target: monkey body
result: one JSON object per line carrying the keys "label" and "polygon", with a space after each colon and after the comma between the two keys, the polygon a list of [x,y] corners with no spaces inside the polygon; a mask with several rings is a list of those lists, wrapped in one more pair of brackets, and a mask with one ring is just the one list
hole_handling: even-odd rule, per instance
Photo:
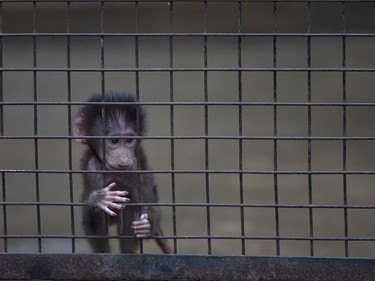
{"label": "monkey body", "polygon": [[[151,173],[137,173],[131,171],[140,170],[150,171],[146,156],[141,145],[141,140],[133,137],[143,135],[145,130],[144,125],[144,112],[131,103],[135,100],[131,95],[122,93],[109,93],[104,96],[104,101],[108,103],[98,104],[103,101],[102,95],[95,95],[88,101],[94,103],[83,106],[77,114],[73,123],[73,135],[82,138],[77,140],[87,145],[87,149],[82,159],[81,168],[89,172],[83,174],[84,186],[82,200],[85,204],[83,212],[83,226],[86,234],[94,236],[104,236],[88,239],[94,252],[102,253],[110,252],[108,236],[108,225],[117,223],[120,237],[120,247],[122,253],[135,253],[139,245],[139,238],[154,237],[164,253],[172,252],[166,240],[157,237],[163,235],[160,225],[160,209],[156,206],[127,205],[127,203],[154,203],[158,202],[157,190]],[[83,138],[93,135],[95,138]],[[107,136],[101,140],[100,136]]]}

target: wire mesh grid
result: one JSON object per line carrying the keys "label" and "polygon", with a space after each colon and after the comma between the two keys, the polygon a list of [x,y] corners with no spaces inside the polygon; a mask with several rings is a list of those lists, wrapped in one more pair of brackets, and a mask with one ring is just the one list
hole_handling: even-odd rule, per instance
{"label": "wire mesh grid", "polygon": [[[32,1],[0,1],[0,45],[2,54],[0,62],[1,155],[0,166],[2,195],[0,224],[2,228],[0,249],[4,252],[66,252],[80,253],[90,252],[81,225],[82,170],[78,167],[82,149],[70,135],[72,115],[92,93],[104,93],[110,90],[123,90],[133,92],[147,112],[149,134],[143,138],[152,169],[158,185],[165,233],[177,254],[199,254],[305,256],[372,256],[375,249],[375,229],[372,222],[375,209],[374,192],[374,102],[373,97],[375,64],[373,51],[375,36],[372,18],[375,7],[374,1]],[[141,251],[145,253],[159,252],[147,241]]]}

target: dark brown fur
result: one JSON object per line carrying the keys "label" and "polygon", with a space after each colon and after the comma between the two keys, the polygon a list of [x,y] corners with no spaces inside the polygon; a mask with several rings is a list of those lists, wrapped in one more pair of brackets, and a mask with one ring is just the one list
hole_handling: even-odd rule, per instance
{"label": "dark brown fur", "polygon": [[[156,187],[152,173],[132,173],[127,171],[136,170],[150,170],[140,139],[136,139],[134,145],[129,143],[129,149],[125,147],[125,152],[121,151],[126,159],[130,158],[130,163],[125,163],[130,167],[118,169],[112,172],[100,173],[87,173],[83,174],[84,182],[84,190],[82,196],[82,202],[86,203],[83,213],[83,225],[87,235],[104,236],[108,235],[108,224],[118,223],[119,236],[135,236],[131,226],[132,222],[139,219],[140,214],[147,214],[151,227],[151,237],[163,236],[160,224],[160,209],[155,206],[127,206],[122,210],[117,211],[118,215],[114,217],[109,216],[97,207],[98,199],[93,194],[113,182],[117,183],[114,190],[123,190],[130,193],[125,197],[130,198],[130,203],[156,203],[158,199]],[[130,104],[121,104],[121,102],[130,103],[135,100],[131,95],[123,93],[108,93],[104,97],[104,102],[115,103],[106,105],[98,104],[91,104],[83,106],[80,110],[73,124],[73,135],[82,138],[77,140],[87,144],[87,149],[82,159],[82,169],[92,172],[110,169],[106,163],[111,162],[105,158],[111,158],[110,149],[106,149],[104,144],[105,140],[99,139],[85,139],[84,136],[118,136],[118,133],[142,136],[145,132],[144,113],[138,106]],[[121,253],[134,253],[138,250],[139,239],[131,238],[120,238]],[[95,252],[110,252],[108,238],[90,238],[90,244]],[[166,240],[158,238],[156,241],[164,253],[172,253]],[[102,95],[95,95],[88,101],[100,103],[103,99]],[[114,154],[116,158],[118,154],[117,149]],[[118,120],[122,115],[125,120]]]}

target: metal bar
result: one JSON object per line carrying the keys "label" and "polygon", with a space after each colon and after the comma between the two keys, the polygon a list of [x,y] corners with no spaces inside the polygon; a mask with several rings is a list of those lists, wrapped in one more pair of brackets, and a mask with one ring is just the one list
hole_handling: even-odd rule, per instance
{"label": "metal bar", "polygon": [[367,32],[360,33],[348,32],[341,32],[343,33],[333,32],[325,33],[313,32],[309,33],[299,32],[290,33],[286,32],[211,32],[207,31],[206,33],[198,32],[140,32],[136,31],[134,32],[84,32],[29,32],[28,33],[22,32],[0,32],[0,37],[64,37],[68,36],[75,37],[133,37],[167,37],[171,36],[176,37],[205,37],[203,36],[212,37],[329,37],[327,38],[336,37],[375,37],[375,33]]}
{"label": "metal bar", "polygon": [[[342,133],[343,137],[347,137],[347,108],[345,104],[347,101],[347,85],[346,80],[347,75],[344,71],[342,74],[342,100],[344,104],[342,110],[342,118],[343,122]],[[343,170],[347,170],[347,140],[344,139],[342,145],[343,155],[342,164]],[[348,214],[348,209],[344,208],[343,212],[344,228],[344,233],[345,237],[349,237]],[[347,183],[347,175],[343,174],[343,204],[346,205],[348,204]],[[346,38],[342,36],[342,67],[346,67]],[[346,30],[346,2],[342,1],[342,24],[343,32],[347,31]],[[344,245],[345,251],[345,256],[348,257],[349,255],[349,245],[346,240]]]}
{"label": "metal bar", "polygon": [[[171,35],[169,38],[169,67],[174,69],[174,54],[173,50],[174,46],[173,36]],[[169,29],[171,33],[173,33],[174,27],[174,9],[173,2],[169,2]],[[174,105],[170,105],[170,136],[175,136],[175,126],[174,121],[175,117],[174,110]],[[170,157],[171,161],[171,170],[175,170],[175,139],[170,139],[170,147],[171,153]],[[172,208],[172,225],[173,235],[176,236],[177,234],[177,210],[174,205]],[[171,192],[172,202],[175,203],[176,201],[176,181],[175,174],[171,174]],[[172,70],[169,75],[170,81],[170,102],[174,102],[174,74]],[[177,245],[177,239],[174,239],[173,242],[174,254],[177,254],[178,250]]]}
{"label": "metal bar", "polygon": [[[243,136],[243,110],[242,105],[238,105],[238,116],[239,136]],[[243,175],[239,173],[239,198],[240,204],[244,204],[244,182]],[[237,24],[238,32],[242,32],[242,4],[240,0],[237,5],[238,5],[237,10]],[[241,103],[243,100],[243,90],[242,79],[243,79],[241,70],[238,73],[238,101]],[[242,66],[242,38],[238,37],[237,45],[238,51],[238,55],[237,59],[238,59],[237,65],[240,69]],[[241,231],[240,229],[241,236],[245,236],[245,216],[244,209],[242,206],[240,209],[240,219]],[[239,139],[238,143],[239,149],[239,170],[243,170],[243,140]],[[241,254],[244,255],[246,254],[246,245],[245,240],[241,240]]]}
{"label": "metal bar", "polygon": [[[348,205],[326,204],[313,204],[315,205],[307,204],[263,204],[237,203],[239,204],[231,203],[190,203],[129,203],[126,205],[133,206],[149,206],[172,207],[208,207],[206,206],[215,207],[226,207],[231,208],[235,207],[248,208],[269,208],[302,209],[314,208],[315,209],[374,209],[375,205],[354,205],[352,204]],[[13,201],[11,202],[0,202],[0,206],[37,206],[35,205],[44,206],[77,206],[82,207],[87,205],[84,203],[77,203],[45,202],[36,202],[32,201],[28,202]]]}
{"label": "metal bar", "polygon": [[[71,66],[71,39],[69,35],[66,38],[66,43],[67,67],[70,68]],[[67,16],[66,25],[67,33],[70,34],[71,22],[71,9],[70,2],[66,2],[66,10]],[[67,74],[67,99],[69,103],[72,101],[72,91],[71,78],[71,74],[69,71]],[[73,168],[72,144],[72,139],[68,139],[68,166],[71,171]],[[73,175],[69,173],[69,191],[70,203],[74,203],[73,177]],[[75,217],[74,206],[72,205],[70,209],[71,219],[70,221],[71,225],[71,233],[74,237],[75,233]],[[68,104],[68,129],[70,133],[71,131],[72,109],[70,104]],[[72,253],[75,253],[75,241],[72,237]]]}
{"label": "metal bar", "polygon": [[[3,229],[3,233],[6,235],[8,233],[7,210],[5,204],[2,208]],[[0,136],[4,136],[5,132],[4,123],[4,114],[3,109],[4,109],[3,105],[0,105]],[[6,193],[6,186],[5,173],[1,173],[2,194],[2,198],[3,202],[6,202],[7,198]],[[4,101],[3,72],[0,72],[0,101],[2,102]],[[3,67],[3,38],[0,37],[0,67]],[[0,6],[0,32],[4,31],[3,30],[3,4],[1,1]],[[8,250],[8,240],[4,238],[3,245],[5,254]]]}
{"label": "metal bar", "polygon": [[85,170],[62,170],[30,169],[0,169],[0,173],[21,173],[44,174],[67,174],[71,173],[73,174],[96,173],[141,173],[168,174],[172,173],[179,174],[237,174],[241,173],[243,174],[266,175],[333,175],[375,175],[375,171],[368,170],[353,170],[349,171],[339,170],[332,171],[326,170],[323,171],[319,170],[314,170],[310,171],[306,170],[293,170],[289,171],[273,170],[216,170],[212,169],[208,170],[203,169],[187,170],[171,170],[167,169],[163,170],[129,170],[125,171],[121,170],[98,170],[94,172]]}
{"label": "metal bar", "polygon": [[[4,135],[4,116],[3,107],[4,106],[0,105],[0,134],[1,136]],[[3,102],[4,100],[4,90],[3,81],[4,83],[3,76],[3,72],[0,72],[0,102]],[[0,66],[2,69],[3,65],[3,39],[4,38],[0,37]],[[3,4],[1,1],[0,6],[0,33],[4,32],[3,31]]]}
{"label": "metal bar", "polygon": [[[276,104],[273,107],[273,133],[274,137],[278,137],[278,108]],[[278,144],[277,139],[274,139],[273,144],[273,168],[275,172],[278,171]],[[274,204],[277,205],[279,204],[278,176],[276,172],[273,177],[274,185],[273,183],[274,195]],[[277,84],[277,71],[273,71],[273,102],[276,103],[278,102]],[[275,207],[275,233],[276,237],[280,237],[279,209]],[[273,66],[276,70],[277,66],[277,37],[273,36]],[[273,4],[273,32],[276,33],[277,31],[277,4],[276,0]],[[275,243],[275,251],[277,256],[280,256],[280,240],[276,238]]]}
{"label": "metal bar", "polygon": [[30,254],[6,254],[0,256],[0,280],[130,280],[250,280],[266,280],[273,281],[280,280],[301,281],[306,280],[333,281],[372,280],[375,275],[375,260],[371,259],[316,258],[258,257],[234,256],[230,257],[220,256],[185,256],[173,255],[169,256],[153,255],[95,255],[69,254],[63,255],[41,254],[36,255]]}
{"label": "metal bar", "polygon": [[235,67],[179,67],[172,68],[168,67],[141,67],[137,68],[125,67],[121,68],[121,67],[114,68],[108,67],[101,68],[95,67],[74,67],[69,68],[59,67],[37,67],[4,67],[0,68],[0,71],[7,72],[100,72],[98,73],[105,72],[168,72],[172,71],[177,72],[215,72],[213,71],[222,72],[236,72],[240,71],[247,72],[276,72],[274,71],[283,72],[375,72],[375,68],[368,67],[364,68],[348,67],[350,68],[336,67],[324,67],[326,68],[314,67],[309,68],[307,67],[245,67],[241,68]]}
{"label": "metal bar", "polygon": [[[208,68],[208,40],[207,36],[204,36],[203,42],[204,62],[204,68]],[[206,104],[204,107],[204,127],[205,135],[208,135],[209,131],[209,109]],[[205,172],[205,181],[206,203],[210,203],[210,181],[209,174]],[[208,170],[209,168],[209,144],[208,139],[205,139],[204,145],[205,159],[205,169]],[[208,71],[204,71],[204,100],[206,103],[209,99],[208,94]],[[207,235],[210,236],[211,234],[211,220],[210,209],[208,205],[206,209],[207,231]],[[204,31],[207,32],[208,12],[208,2],[204,0]],[[212,248],[211,239],[207,239],[207,245],[208,249],[207,253],[210,254],[212,253]]]}
{"label": "metal bar", "polygon": [[[140,61],[139,46],[139,37],[135,37],[135,68],[139,68]],[[135,2],[135,22],[136,20],[135,27],[135,31],[139,33],[140,18],[139,13],[140,7],[139,2]],[[135,74],[136,100],[139,101],[140,99],[140,81],[139,72],[136,72]],[[143,253],[143,240],[139,238],[139,243],[140,253]],[[138,109],[137,111],[137,130],[139,130],[139,115],[140,111]],[[141,193],[140,191],[138,194],[138,201],[142,203]],[[136,175],[138,176],[138,180],[140,181],[140,172]],[[139,160],[139,155],[137,157]],[[139,132],[136,133],[139,135]]]}
{"label": "metal bar", "polygon": [[[8,226],[7,209],[7,205],[4,204],[2,207],[3,215],[3,233],[4,235],[8,235]],[[7,201],[6,182],[5,177],[5,173],[1,173],[2,177],[2,198],[3,202],[1,203],[5,203]],[[5,254],[6,253],[8,252],[8,242],[7,238],[4,238],[3,245]]]}
{"label": "metal bar", "polygon": [[[279,140],[290,141],[288,140],[301,141],[311,140],[314,141],[364,141],[375,140],[375,137],[370,136],[366,137],[337,137],[333,136],[321,137],[314,137],[282,136],[230,136],[224,135],[222,136],[217,135],[213,136],[128,136],[127,138],[147,140],[202,140],[206,139],[210,140],[262,140],[266,141]],[[13,140],[28,139],[52,139],[56,140],[63,139],[75,139],[78,137],[68,136],[28,136],[1,136],[0,139],[8,140],[15,139]],[[104,139],[116,137],[117,138],[124,138],[124,136],[92,136],[88,137],[81,137],[81,139]]]}
{"label": "metal bar", "polygon": [[[371,242],[375,241],[374,237],[323,237],[318,236],[314,237],[290,236],[255,236],[251,235],[245,236],[226,236],[210,235],[212,236],[204,235],[179,235],[175,236],[169,235],[152,237],[149,238],[153,239],[168,239],[191,240],[204,240],[208,239],[213,240],[243,240],[274,241],[277,239],[281,241],[308,241],[343,242],[347,241],[356,242]],[[1,240],[2,238],[10,239],[70,239],[90,239],[101,238],[116,239],[120,238],[135,239],[140,239],[133,236],[111,235],[75,235],[75,236],[67,234],[65,235],[43,235],[23,234],[25,235],[18,234],[0,235]],[[193,256],[198,256],[196,255],[190,255]]]}
{"label": "metal bar", "polygon": [[[323,106],[340,107],[344,106],[349,107],[371,107],[375,106],[375,102],[346,102],[348,103],[340,102],[310,102],[312,103],[304,102],[244,102],[233,101],[223,102],[213,102],[209,101],[199,102],[201,101],[193,102],[172,102],[174,101],[166,102],[143,102],[139,101],[131,103],[133,105],[156,106],[172,106],[170,105],[179,106],[242,106],[286,106],[290,107],[301,106]],[[22,105],[29,106],[36,105],[51,106],[74,105],[85,105],[89,104],[96,105],[101,105],[104,103],[98,102],[72,102],[66,101],[68,102],[0,102],[0,105],[13,106],[18,106]],[[122,105],[131,104],[128,102],[106,102],[105,104],[109,105],[114,104],[124,104]],[[239,69],[238,71],[243,71]]]}
{"label": "metal bar", "polygon": [[[312,110],[311,106],[307,106],[307,131],[308,137],[312,137]],[[307,140],[307,166],[309,171],[313,170],[312,169],[312,144],[311,140]],[[313,203],[313,184],[312,175],[308,173],[308,201],[311,206]],[[307,73],[307,98],[309,104],[312,100],[312,93],[311,89],[312,85],[311,77],[311,73],[309,70]],[[314,225],[313,208],[308,208],[309,216],[309,232],[311,237],[314,237]],[[307,67],[311,69],[311,38],[307,36]],[[310,32],[311,30],[311,1],[307,1],[307,31]],[[314,241],[310,240],[310,255],[314,257]]]}
{"label": "metal bar", "polygon": [[[202,2],[202,0],[146,0],[127,0],[127,2],[141,2],[139,3],[145,2],[158,3],[179,2]],[[241,2],[270,2],[291,3],[303,3],[308,0],[240,0]],[[2,0],[2,2],[9,2],[26,3],[34,1],[32,0]],[[238,2],[239,0],[205,0],[208,2],[213,2],[211,3],[219,2],[217,3],[224,2]],[[343,0],[310,0],[314,3],[327,2],[342,2]],[[100,2],[103,0],[76,0],[73,2],[95,3]],[[344,0],[348,3],[353,2],[362,2],[364,3],[369,2],[373,2],[373,0]],[[68,0],[38,0],[38,2],[65,2]],[[105,2],[122,2],[125,0],[105,0]]]}
{"label": "metal bar", "polygon": [[[33,69],[34,67],[33,76],[33,98],[35,103],[34,108],[34,135],[38,135],[38,92],[38,85],[37,68],[38,70],[37,61],[37,37],[33,35]],[[34,165],[36,170],[40,169],[39,168],[39,139],[35,138],[34,141]],[[35,175],[35,188],[36,188],[35,192],[36,200],[40,202],[40,184],[39,175],[37,172]],[[40,206],[37,206],[36,210],[37,216],[37,230],[38,234],[41,234],[41,215]],[[37,5],[36,1],[33,1],[33,30],[35,33],[37,29],[36,14]],[[40,254],[42,251],[42,242],[40,238],[38,240],[38,250]]]}

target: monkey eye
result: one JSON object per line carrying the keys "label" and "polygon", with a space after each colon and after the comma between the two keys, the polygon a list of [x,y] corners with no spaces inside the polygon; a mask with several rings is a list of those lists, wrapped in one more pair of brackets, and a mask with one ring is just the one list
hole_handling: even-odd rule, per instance
{"label": "monkey eye", "polygon": [[135,143],[136,139],[125,139],[126,144],[131,146],[132,145]]}
{"label": "monkey eye", "polygon": [[115,145],[119,144],[120,140],[118,138],[114,138],[109,140],[110,144]]}

